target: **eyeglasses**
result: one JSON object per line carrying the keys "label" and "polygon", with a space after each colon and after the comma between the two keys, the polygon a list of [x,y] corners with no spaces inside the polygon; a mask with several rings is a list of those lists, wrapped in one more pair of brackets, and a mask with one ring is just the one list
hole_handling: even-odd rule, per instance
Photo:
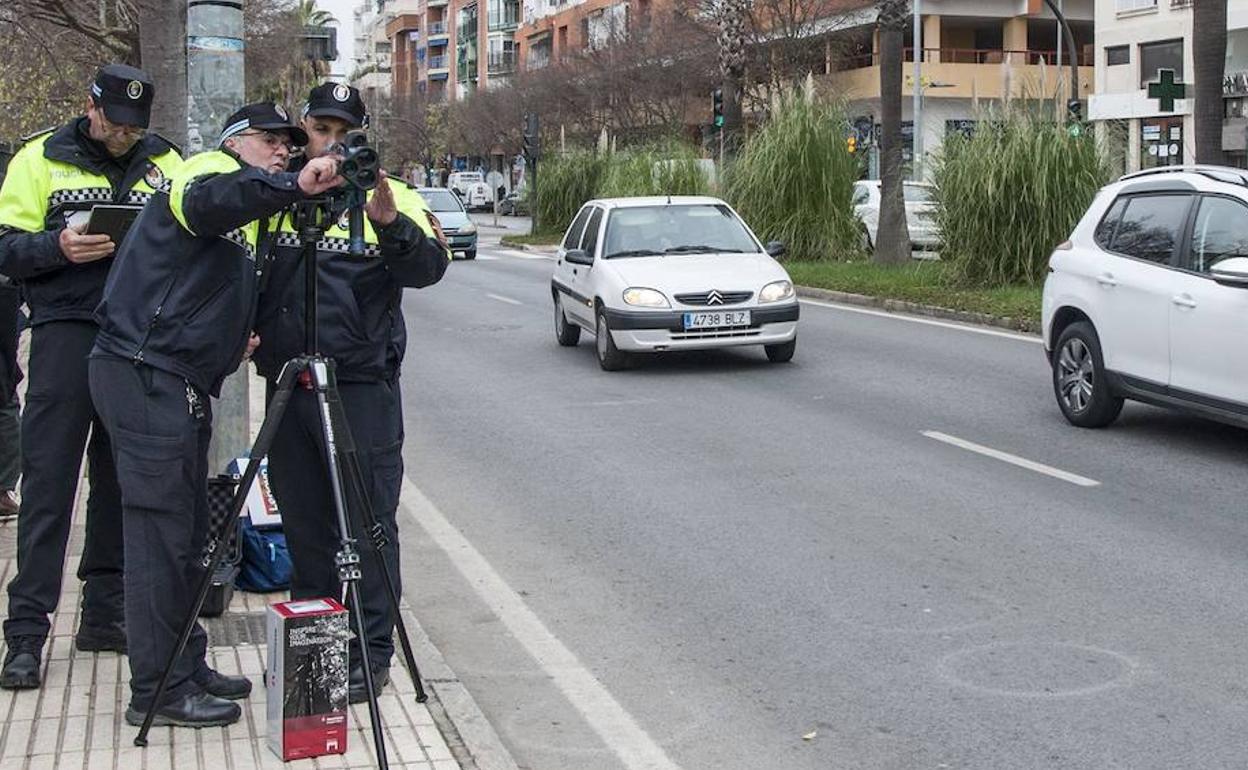
{"label": "eyeglasses", "polygon": [[269,147],[275,149],[280,146],[285,148],[289,152],[293,151],[295,147],[294,143],[290,139],[269,131],[250,131],[246,132],[240,132],[237,136],[258,136]]}

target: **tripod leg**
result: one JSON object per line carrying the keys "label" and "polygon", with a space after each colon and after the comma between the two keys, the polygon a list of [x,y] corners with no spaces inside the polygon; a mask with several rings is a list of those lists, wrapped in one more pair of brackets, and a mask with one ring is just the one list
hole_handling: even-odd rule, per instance
{"label": "tripod leg", "polygon": [[[291,393],[297,374],[305,367],[297,362],[290,362],[283,370],[275,393],[256,441],[250,453],[248,463],[232,502],[230,520],[238,519],[245,504],[247,494],[259,470],[260,461],[267,453],[280,423]],[[134,740],[134,745],[144,747],[148,745],[148,735],[157,711],[167,689],[169,679],[178,659],[183,653],[193,631],[200,611],[211,588],[213,575],[224,557],[227,548],[222,544],[213,549],[210,560],[202,565],[205,571],[201,579],[195,600],[184,621],[177,641],[166,663],[153,698],[148,708],[142,725]]]}
{"label": "tripod leg", "polygon": [[393,620],[398,633],[405,664],[416,691],[416,703],[426,703],[428,698],[404,622],[400,613],[399,598],[392,574],[392,566],[384,549],[389,542],[383,527],[376,517],[367,485],[358,460],[358,450],[355,443],[350,440],[350,428],[340,400],[332,397],[329,402],[331,414],[340,435],[344,437],[344,444],[351,449],[341,452],[346,462],[347,477],[354,493],[350,499],[355,502],[374,552],[380,561],[380,566]]}
{"label": "tripod leg", "polygon": [[373,682],[366,630],[358,588],[360,575],[359,560],[350,531],[343,492],[342,475],[338,460],[339,451],[330,406],[330,393],[337,390],[325,360],[313,359],[311,365],[312,379],[315,385],[325,444],[326,456],[341,546],[336,559],[340,578],[350,599],[360,651],[374,742],[379,767],[386,770],[388,765],[377,697]]}

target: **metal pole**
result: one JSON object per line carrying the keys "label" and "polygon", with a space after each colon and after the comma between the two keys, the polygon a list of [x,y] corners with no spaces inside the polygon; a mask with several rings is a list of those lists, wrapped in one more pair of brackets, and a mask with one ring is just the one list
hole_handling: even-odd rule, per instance
{"label": "metal pole", "polygon": [[[245,102],[243,0],[216,0],[210,3],[187,0],[187,81],[189,102],[187,154],[215,149],[215,138],[222,128],[226,117]],[[214,405],[213,436],[209,454],[210,473],[220,472],[250,444],[248,369],[245,365],[224,381],[221,396]]]}
{"label": "metal pole", "polygon": [[1079,85],[1076,49],[1072,30],[1063,13],[1052,0],[1044,0],[1063,28],[1067,45],[1070,52],[1068,56],[1071,82],[1070,87],[1070,99],[1075,100],[1079,99]]}
{"label": "metal pole", "polygon": [[915,181],[922,180],[922,112],[921,76],[922,40],[921,0],[913,0],[914,4],[913,15],[913,35],[912,48],[913,52],[912,117],[912,172]]}
{"label": "metal pole", "polygon": [[[1061,21],[1056,21],[1055,31],[1057,39],[1056,46],[1055,65],[1059,74],[1059,80],[1062,55],[1062,50],[1063,42],[1062,37],[1064,32]],[[1058,0],[1058,8],[1062,8],[1062,0]]]}

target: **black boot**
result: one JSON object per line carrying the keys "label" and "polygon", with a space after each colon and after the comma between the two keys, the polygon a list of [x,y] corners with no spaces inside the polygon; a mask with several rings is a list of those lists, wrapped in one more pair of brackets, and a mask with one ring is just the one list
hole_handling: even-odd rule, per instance
{"label": "black boot", "polygon": [[12,690],[40,688],[41,683],[41,659],[44,640],[40,637],[28,636],[18,636],[7,640],[8,648],[0,675],[0,688]]}
{"label": "black boot", "polygon": [[[349,703],[360,703],[367,701],[367,693],[362,665],[357,665],[350,670],[349,679]],[[389,680],[389,666],[379,666],[373,669],[373,680],[375,692],[379,695]]]}
{"label": "black boot", "polygon": [[[197,692],[174,700],[156,711],[152,726],[172,726],[198,728],[230,725],[238,721],[241,715],[241,708],[234,702],[217,697],[206,692]],[[126,710],[125,719],[130,726],[141,726],[145,717],[145,712],[131,707]]]}
{"label": "black boot", "polygon": [[196,683],[206,692],[221,699],[236,700],[247,698],[252,690],[252,682],[246,676],[229,676],[213,670],[209,670],[211,675]]}
{"label": "black boot", "polygon": [[82,652],[116,652],[122,654],[127,653],[127,639],[124,625],[117,623],[101,625],[91,625],[81,623],[75,636],[75,647]]}

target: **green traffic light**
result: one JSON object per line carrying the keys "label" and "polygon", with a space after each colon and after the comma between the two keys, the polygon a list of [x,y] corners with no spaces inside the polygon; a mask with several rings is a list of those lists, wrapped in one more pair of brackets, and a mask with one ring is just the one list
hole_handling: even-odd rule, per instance
{"label": "green traffic light", "polygon": [[717,127],[722,127],[724,124],[724,118],[721,114],[714,117],[714,125]]}

